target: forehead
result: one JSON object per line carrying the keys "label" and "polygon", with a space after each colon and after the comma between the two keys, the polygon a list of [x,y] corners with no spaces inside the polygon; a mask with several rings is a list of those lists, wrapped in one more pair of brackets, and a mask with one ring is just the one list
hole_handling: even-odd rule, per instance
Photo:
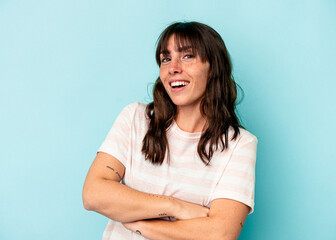
{"label": "forehead", "polygon": [[161,46],[160,53],[161,54],[167,54],[171,52],[172,51],[182,52],[185,51],[190,51],[194,52],[196,49],[193,47],[192,46],[189,40],[185,39],[180,39],[182,38],[175,36],[177,35],[172,35],[165,41],[164,40]]}
{"label": "forehead", "polygon": [[168,40],[165,45],[163,45],[160,51],[161,54],[166,54],[171,52],[172,51],[182,52],[191,50],[192,52],[193,48],[189,42],[190,41],[181,41],[174,36],[170,36]]}

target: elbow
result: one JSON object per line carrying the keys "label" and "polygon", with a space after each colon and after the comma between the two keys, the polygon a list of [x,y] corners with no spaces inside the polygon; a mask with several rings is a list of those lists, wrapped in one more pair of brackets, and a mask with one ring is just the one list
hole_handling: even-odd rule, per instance
{"label": "elbow", "polygon": [[89,200],[85,198],[83,198],[83,205],[84,209],[85,209],[89,211],[93,211],[94,207],[93,209],[93,206]]}
{"label": "elbow", "polygon": [[89,211],[94,211],[95,209],[95,205],[94,201],[95,202],[93,197],[89,190],[84,187],[82,194],[82,200],[84,209],[88,210]]}
{"label": "elbow", "polygon": [[236,240],[239,238],[235,234],[227,232],[226,230],[225,233],[222,229],[218,229],[216,230],[207,231],[203,232],[206,234],[201,234],[199,235],[199,239],[216,240]]}
{"label": "elbow", "polygon": [[212,239],[217,240],[219,239],[224,240],[237,240],[239,236],[239,233],[232,231],[230,231],[230,229],[225,228],[221,227],[223,228],[217,228],[217,230],[216,231],[212,231],[211,237],[208,239]]}

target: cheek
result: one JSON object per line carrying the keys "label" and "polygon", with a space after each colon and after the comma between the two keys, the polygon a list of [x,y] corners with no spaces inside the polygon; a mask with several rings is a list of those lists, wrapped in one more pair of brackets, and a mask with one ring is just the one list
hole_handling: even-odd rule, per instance
{"label": "cheek", "polygon": [[162,79],[163,77],[163,72],[161,68],[160,67],[159,75],[161,80],[164,80]]}
{"label": "cheek", "polygon": [[198,79],[199,79],[200,83],[200,87],[201,86],[205,88],[207,84],[208,79],[208,75],[207,71],[202,71],[199,75]]}
{"label": "cheek", "polygon": [[165,71],[163,67],[160,67],[159,75],[161,80],[163,81],[161,82],[164,82],[166,77],[166,74],[164,74]]}
{"label": "cheek", "polygon": [[166,90],[167,92],[169,87],[168,83],[167,74],[165,74],[165,70],[162,68],[160,68],[159,74],[161,81],[163,85]]}

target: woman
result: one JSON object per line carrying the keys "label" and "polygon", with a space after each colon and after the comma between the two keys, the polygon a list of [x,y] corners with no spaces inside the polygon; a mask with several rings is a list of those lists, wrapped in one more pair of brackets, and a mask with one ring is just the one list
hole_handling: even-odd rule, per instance
{"label": "woman", "polygon": [[237,239],[248,214],[254,211],[254,180],[257,138],[242,127],[235,113],[236,85],[231,75],[231,64],[227,50],[219,34],[209,26],[196,22],[173,23],[166,28],[159,38],[156,53],[156,59],[160,69],[160,75],[155,84],[153,92],[153,102],[149,104],[135,103],[126,106],[118,117],[99,150],[86,178],[83,190],[83,201],[85,209],[96,211],[110,219],[102,239]]}

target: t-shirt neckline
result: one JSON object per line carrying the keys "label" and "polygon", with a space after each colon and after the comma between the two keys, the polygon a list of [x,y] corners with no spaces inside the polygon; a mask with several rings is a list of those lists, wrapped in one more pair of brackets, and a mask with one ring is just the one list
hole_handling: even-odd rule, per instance
{"label": "t-shirt neckline", "polygon": [[177,124],[175,120],[174,119],[171,126],[171,130],[178,134],[179,135],[184,138],[193,139],[199,139],[201,137],[202,133],[203,132],[188,132],[181,129]]}

